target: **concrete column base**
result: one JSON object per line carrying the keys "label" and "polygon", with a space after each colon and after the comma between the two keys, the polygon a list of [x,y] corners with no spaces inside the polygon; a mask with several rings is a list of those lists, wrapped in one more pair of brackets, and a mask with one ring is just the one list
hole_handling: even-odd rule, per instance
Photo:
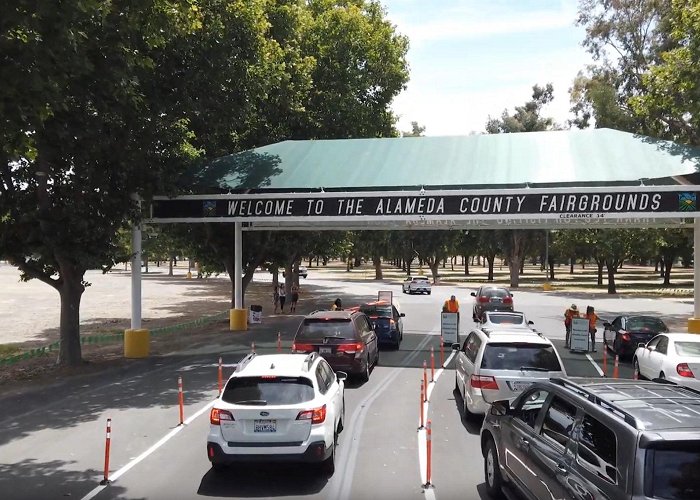
{"label": "concrete column base", "polygon": [[247,331],[247,325],[248,313],[247,309],[230,309],[230,331]]}
{"label": "concrete column base", "polygon": [[124,335],[124,358],[145,358],[149,356],[150,350],[150,333],[148,329],[126,329]]}
{"label": "concrete column base", "polygon": [[688,321],[688,328],[687,326],[688,333],[691,333],[700,334],[700,318],[689,318]]}

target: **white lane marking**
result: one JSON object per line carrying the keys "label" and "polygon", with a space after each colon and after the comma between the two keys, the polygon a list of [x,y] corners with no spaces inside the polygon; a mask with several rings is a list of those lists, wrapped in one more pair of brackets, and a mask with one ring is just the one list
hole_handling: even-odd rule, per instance
{"label": "white lane marking", "polygon": [[[418,455],[421,479],[421,484],[426,486],[427,480],[427,432],[425,428],[418,427]],[[443,365],[435,374],[434,381],[428,383],[427,396],[427,400],[424,404],[423,411],[423,424],[427,425],[429,413],[430,396],[439,378],[444,371],[444,367],[448,365],[455,355],[457,351],[453,351],[445,361]],[[432,483],[428,488],[424,487],[423,492],[428,500],[435,500],[435,492]],[[420,415],[419,417],[419,427],[420,425]]]}
{"label": "white lane marking", "polygon": [[[343,435],[353,438],[348,447],[340,445],[340,462],[347,464],[342,477],[335,481],[337,474],[332,478],[330,490],[326,497],[341,500],[346,500],[350,498],[355,466],[358,460],[360,439],[364,420],[373,401],[398,377],[402,370],[394,370],[387,378],[377,385],[371,393],[363,399],[353,413],[350,420],[351,424],[343,430]],[[402,364],[404,368],[419,355],[421,351],[436,335],[426,335],[413,352],[405,358]]]}
{"label": "white lane marking", "polygon": [[604,377],[605,375],[603,371],[600,367],[593,359],[590,355],[591,354],[586,353],[586,356],[589,361],[590,361],[601,377]]}
{"label": "white lane marking", "polygon": [[[213,400],[184,421],[184,425],[176,427],[140,455],[132,460],[123,467],[110,476],[110,482],[112,483],[140,462],[146,458],[182,430],[193,421],[212,407],[217,400]],[[80,500],[89,500],[93,498],[109,485],[100,485],[95,488]]]}

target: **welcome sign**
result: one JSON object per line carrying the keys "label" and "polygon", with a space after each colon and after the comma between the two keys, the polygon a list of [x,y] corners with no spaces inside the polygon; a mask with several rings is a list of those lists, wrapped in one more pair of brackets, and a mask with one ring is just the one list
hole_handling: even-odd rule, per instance
{"label": "welcome sign", "polygon": [[201,221],[253,221],[307,219],[326,220],[350,218],[372,220],[392,219],[425,220],[435,219],[474,220],[496,218],[594,219],[609,216],[628,216],[654,218],[694,216],[698,211],[697,194],[700,186],[667,186],[645,187],[641,186],[636,188],[562,189],[543,189],[464,191],[429,191],[416,194],[405,192],[393,192],[286,194],[253,194],[206,196],[198,195],[185,196],[172,199],[158,198],[152,202],[152,222]]}

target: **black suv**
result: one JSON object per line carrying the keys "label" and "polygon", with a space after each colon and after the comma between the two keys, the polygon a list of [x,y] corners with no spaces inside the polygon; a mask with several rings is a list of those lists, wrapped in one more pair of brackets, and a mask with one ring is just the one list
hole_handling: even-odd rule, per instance
{"label": "black suv", "polygon": [[306,316],[300,324],[293,341],[292,349],[294,353],[306,353],[317,352],[328,361],[335,372],[341,370],[359,377],[368,381],[372,367],[378,364],[379,360],[378,340],[372,324],[364,313],[356,311],[316,311]]}
{"label": "black suv", "polygon": [[529,499],[700,499],[700,392],[673,384],[641,381],[573,378],[536,382],[510,405],[508,401],[494,401],[484,420],[481,431],[481,441],[487,490],[491,498],[502,498],[502,484],[506,483],[513,486]]}

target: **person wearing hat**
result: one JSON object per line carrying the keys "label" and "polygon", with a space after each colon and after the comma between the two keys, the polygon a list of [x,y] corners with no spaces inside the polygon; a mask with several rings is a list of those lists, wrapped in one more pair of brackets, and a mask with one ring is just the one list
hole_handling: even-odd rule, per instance
{"label": "person wearing hat", "polygon": [[565,317],[564,321],[566,332],[566,339],[565,343],[567,348],[571,347],[570,346],[570,338],[572,323],[572,319],[575,317],[579,317],[579,312],[576,304],[574,302],[565,312]]}
{"label": "person wearing hat", "polygon": [[443,312],[446,312],[459,313],[459,303],[455,295],[451,295],[450,299],[446,300],[444,303],[443,308]]}

